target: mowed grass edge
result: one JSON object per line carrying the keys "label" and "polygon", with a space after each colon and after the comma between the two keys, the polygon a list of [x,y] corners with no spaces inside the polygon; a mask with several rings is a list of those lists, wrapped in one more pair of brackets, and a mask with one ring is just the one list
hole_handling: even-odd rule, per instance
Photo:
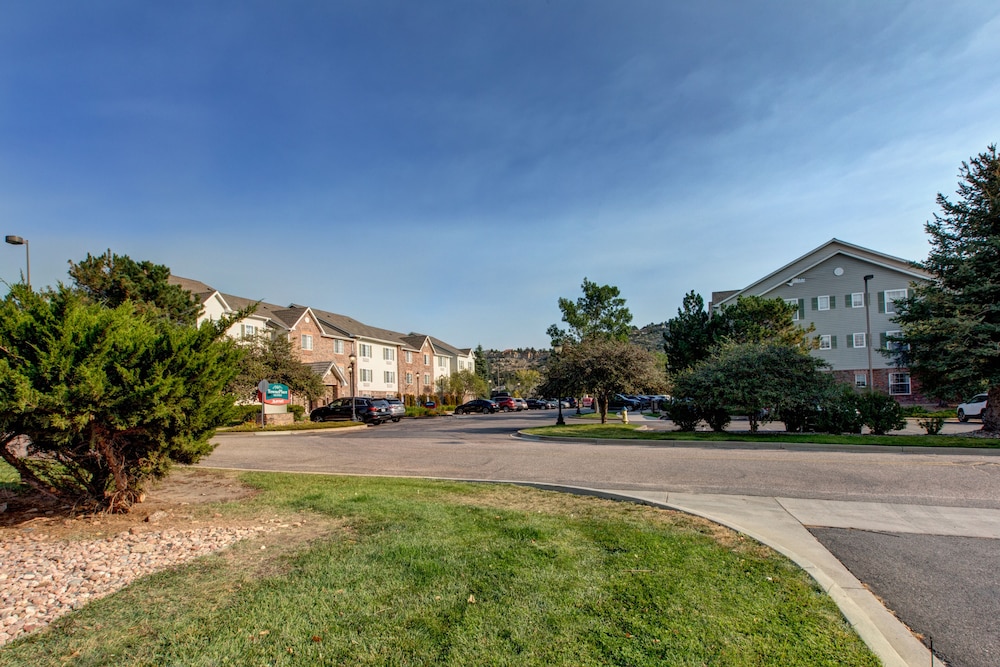
{"label": "mowed grass edge", "polygon": [[688,432],[677,430],[643,430],[640,424],[618,424],[581,423],[562,426],[552,425],[522,429],[524,434],[553,437],[570,437],[589,438],[597,440],[610,439],[657,441],[703,442],[707,444],[714,442],[775,443],[802,444],[912,447],[938,447],[992,449],[1000,448],[1000,439],[975,437],[964,435],[919,435],[905,434],[873,435],[805,433],[792,433],[773,431],[762,431],[757,433],[700,431]]}
{"label": "mowed grass edge", "polygon": [[290,532],[243,543],[223,553],[145,578],[116,594],[91,603],[42,631],[0,649],[0,665],[742,665],[875,665],[880,664],[813,580],[784,557],[753,541],[702,519],[651,507],[511,486],[396,479],[335,477],[253,473],[242,478],[262,491],[253,499],[219,506],[222,516],[304,516],[305,534]]}

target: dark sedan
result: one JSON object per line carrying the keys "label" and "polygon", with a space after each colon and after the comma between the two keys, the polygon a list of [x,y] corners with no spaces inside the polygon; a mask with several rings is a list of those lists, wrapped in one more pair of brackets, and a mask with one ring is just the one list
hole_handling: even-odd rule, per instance
{"label": "dark sedan", "polygon": [[491,400],[485,399],[475,399],[456,407],[454,411],[455,415],[466,414],[476,412],[480,412],[485,414],[489,413],[493,413],[497,411],[497,404]]}
{"label": "dark sedan", "polygon": [[336,399],[327,405],[313,410],[310,414],[310,419],[315,422],[321,422],[331,420],[351,420],[352,418],[365,423],[377,425],[390,420],[392,416],[388,403],[384,400],[365,397],[344,397]]}

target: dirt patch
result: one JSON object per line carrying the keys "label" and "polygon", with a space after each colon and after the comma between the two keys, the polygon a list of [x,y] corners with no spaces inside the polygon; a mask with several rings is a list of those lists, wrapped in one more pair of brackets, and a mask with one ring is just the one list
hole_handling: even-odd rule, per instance
{"label": "dirt patch", "polygon": [[149,488],[144,502],[134,505],[129,514],[116,514],[83,512],[50,498],[36,494],[16,494],[11,491],[0,491],[0,505],[7,504],[6,510],[0,514],[0,539],[8,531],[43,533],[53,539],[102,537],[133,529],[155,528],[160,529],[239,525],[246,523],[247,517],[227,518],[212,508],[212,504],[239,500],[251,497],[257,491],[242,484],[235,473],[184,467],[177,467],[164,479],[152,484]]}

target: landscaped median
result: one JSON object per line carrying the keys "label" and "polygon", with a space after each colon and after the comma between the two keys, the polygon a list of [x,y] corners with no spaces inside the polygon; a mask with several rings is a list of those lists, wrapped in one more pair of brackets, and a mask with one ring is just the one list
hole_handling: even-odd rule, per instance
{"label": "landscaped median", "polygon": [[526,429],[520,432],[527,435],[543,437],[633,440],[654,441],[771,443],[908,447],[950,447],[1000,449],[1000,439],[977,437],[969,435],[916,435],[906,434],[877,436],[873,435],[837,435],[814,433],[789,433],[777,431],[744,432],[684,431],[676,430],[648,429],[639,424],[605,424],[580,423],[561,426],[548,426]]}
{"label": "landscaped median", "polygon": [[0,649],[0,665],[116,664],[441,665],[674,665],[875,666],[878,661],[814,581],[784,557],[743,536],[699,518],[663,509],[506,485],[411,480],[252,473],[241,478],[261,491],[255,498],[205,508],[198,518],[281,521],[282,531],[264,534],[226,551],[139,580],[114,595],[89,603],[51,626]]}

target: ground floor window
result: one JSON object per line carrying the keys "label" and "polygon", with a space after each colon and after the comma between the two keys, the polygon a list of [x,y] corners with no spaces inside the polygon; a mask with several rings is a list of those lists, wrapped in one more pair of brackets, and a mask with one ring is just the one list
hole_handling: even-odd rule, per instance
{"label": "ground floor window", "polygon": [[889,391],[890,395],[909,395],[911,391],[910,377],[909,373],[889,373]]}
{"label": "ground floor window", "polygon": [[854,377],[855,377],[855,387],[867,387],[867,374],[860,373],[856,373]]}

